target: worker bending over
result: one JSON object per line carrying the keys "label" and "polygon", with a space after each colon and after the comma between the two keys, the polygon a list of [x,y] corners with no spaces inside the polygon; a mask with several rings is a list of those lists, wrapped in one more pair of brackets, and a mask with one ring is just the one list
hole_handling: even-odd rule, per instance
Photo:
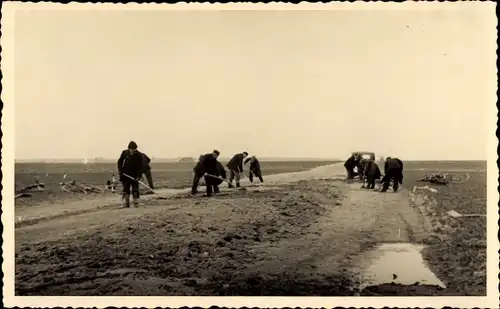
{"label": "worker bending over", "polygon": [[395,193],[398,189],[399,185],[403,183],[403,165],[402,161],[397,158],[388,157],[385,162],[384,169],[385,174],[382,180],[383,184],[383,188],[382,188],[381,192],[386,192],[390,185],[391,180],[393,180],[393,189]]}
{"label": "worker bending over", "polygon": [[247,151],[242,153],[239,153],[233,156],[231,160],[227,163],[227,166],[230,172],[229,184],[229,188],[233,187],[232,183],[234,178],[236,183],[236,187],[240,187],[240,181],[243,171],[243,166],[244,160],[248,155]]}
{"label": "worker bending over", "polygon": [[244,162],[244,164],[248,164],[246,163],[250,162],[249,171],[249,178],[250,182],[253,182],[253,177],[254,175],[258,178],[261,183],[263,183],[263,179],[259,161],[258,160],[255,156],[251,156],[253,157],[247,158]]}
{"label": "worker bending over", "polygon": [[145,167],[144,174],[146,177],[147,182],[149,187],[153,190],[154,190],[154,185],[152,177],[151,169],[151,165],[150,164],[151,160],[145,153],[141,153],[142,155]]}
{"label": "worker bending over", "polygon": [[191,192],[194,196],[197,192],[198,185],[201,177],[205,178],[206,189],[206,193],[208,197],[212,196],[213,189],[218,190],[217,186],[221,183],[217,183],[216,179],[213,177],[205,176],[205,174],[209,174],[215,176],[220,176],[220,169],[218,163],[220,164],[217,159],[220,154],[219,150],[215,150],[211,153],[200,156],[200,159],[193,169],[194,175]]}

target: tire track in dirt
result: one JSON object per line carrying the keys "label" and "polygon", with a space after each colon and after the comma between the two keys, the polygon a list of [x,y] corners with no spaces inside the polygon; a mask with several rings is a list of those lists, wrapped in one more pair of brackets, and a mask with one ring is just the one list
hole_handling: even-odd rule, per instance
{"label": "tire track in dirt", "polygon": [[[285,240],[280,246],[273,248],[263,248],[263,250],[276,250],[278,256],[284,256],[287,261],[294,260],[293,266],[294,270],[312,268],[316,269],[324,274],[343,273],[348,273],[352,276],[352,270],[355,266],[357,255],[379,243],[392,242],[413,242],[421,239],[425,236],[416,213],[411,209],[404,193],[400,192],[395,194],[383,194],[358,188],[359,184],[338,184],[347,194],[343,202],[338,205],[332,199],[327,211],[301,238]],[[270,269],[282,269],[284,265],[280,259],[266,267]],[[311,186],[313,193],[319,184],[314,182]],[[300,252],[294,255],[290,252]]]}

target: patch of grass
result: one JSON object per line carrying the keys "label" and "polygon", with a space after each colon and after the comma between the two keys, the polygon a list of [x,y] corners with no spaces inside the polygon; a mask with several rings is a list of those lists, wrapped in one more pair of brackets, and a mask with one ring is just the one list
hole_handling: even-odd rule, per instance
{"label": "patch of grass", "polygon": [[[485,296],[486,290],[486,221],[483,217],[460,218],[454,218],[446,214],[451,209],[463,214],[486,214],[487,197],[486,190],[486,171],[469,171],[470,179],[465,183],[446,186],[435,185],[423,182],[417,182],[415,178],[426,175],[426,171],[410,171],[405,173],[405,187],[411,189],[413,185],[428,186],[437,189],[437,193],[426,191],[419,191],[419,194],[424,194],[433,199],[435,203],[428,205],[428,216],[433,225],[435,235],[440,236],[427,239],[428,246],[424,252],[424,256],[432,269],[447,285],[448,289],[459,295]],[[445,168],[436,164],[436,168],[440,168],[445,172]],[[449,175],[460,175],[454,172]],[[458,166],[454,168],[462,168]]]}

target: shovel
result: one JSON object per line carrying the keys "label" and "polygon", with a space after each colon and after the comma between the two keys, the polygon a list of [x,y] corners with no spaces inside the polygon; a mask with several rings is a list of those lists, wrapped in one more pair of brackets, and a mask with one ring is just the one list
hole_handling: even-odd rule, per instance
{"label": "shovel", "polygon": [[[206,172],[204,176],[207,177],[207,176],[210,177],[217,179],[218,179],[227,183],[230,185],[232,185],[231,182],[230,182],[227,180],[221,177],[213,175],[207,173]],[[244,190],[244,188],[240,188],[240,190]]]}
{"label": "shovel", "polygon": [[447,214],[454,218],[469,217],[486,217],[486,215],[482,214],[462,214],[457,212],[453,210],[451,210],[447,212]]}
{"label": "shovel", "polygon": [[128,178],[141,184],[148,189],[159,199],[167,199],[167,197],[162,196],[157,193],[147,185],[141,181],[139,180],[137,180],[130,176],[124,173],[122,175]]}

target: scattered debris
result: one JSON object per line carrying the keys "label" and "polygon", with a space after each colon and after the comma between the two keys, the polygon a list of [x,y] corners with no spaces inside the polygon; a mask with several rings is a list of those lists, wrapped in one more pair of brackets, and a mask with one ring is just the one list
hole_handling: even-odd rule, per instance
{"label": "scattered debris", "polygon": [[38,191],[43,191],[45,186],[44,183],[40,183],[39,181],[39,177],[35,175],[34,179],[35,183],[27,186],[15,191],[17,193],[24,193],[31,190],[35,189]]}
{"label": "scattered debris", "polygon": [[103,189],[93,185],[77,184],[75,180],[70,181],[69,183],[65,183],[68,174],[64,174],[63,179],[60,183],[61,188],[63,191],[70,192],[81,192],[85,194],[92,193],[104,193]]}
{"label": "scattered debris", "polygon": [[16,194],[15,197],[15,198],[30,197],[33,195],[26,193],[18,193],[20,194]]}
{"label": "scattered debris", "polygon": [[469,217],[486,217],[486,214],[464,214],[458,213],[458,212],[454,210],[451,210],[447,212],[447,214],[454,218]]}
{"label": "scattered debris", "polygon": [[26,192],[30,191],[34,191],[33,190],[41,192],[42,190],[43,192],[45,187],[44,183],[40,183],[39,181],[39,177],[38,176],[34,176],[35,183],[22,188],[17,190],[15,190],[15,198],[27,197],[31,197],[32,195]]}
{"label": "scattered debris", "polygon": [[112,175],[112,180],[108,180],[106,184],[106,187],[109,191],[110,189],[112,193],[115,193],[117,186],[122,183],[117,181],[116,182],[116,178],[114,172]]}
{"label": "scattered debris", "polygon": [[432,188],[428,186],[414,186],[412,190],[414,192],[416,192],[417,189],[423,190],[427,190],[434,193],[436,193],[439,191],[436,189]]}
{"label": "scattered debris", "polygon": [[470,174],[466,173],[464,178],[462,180],[461,177],[456,176],[452,176],[446,173],[435,172],[430,175],[431,176],[427,175],[423,177],[417,178],[417,181],[433,183],[433,184],[442,185],[446,185],[463,183],[469,180],[470,178]]}

